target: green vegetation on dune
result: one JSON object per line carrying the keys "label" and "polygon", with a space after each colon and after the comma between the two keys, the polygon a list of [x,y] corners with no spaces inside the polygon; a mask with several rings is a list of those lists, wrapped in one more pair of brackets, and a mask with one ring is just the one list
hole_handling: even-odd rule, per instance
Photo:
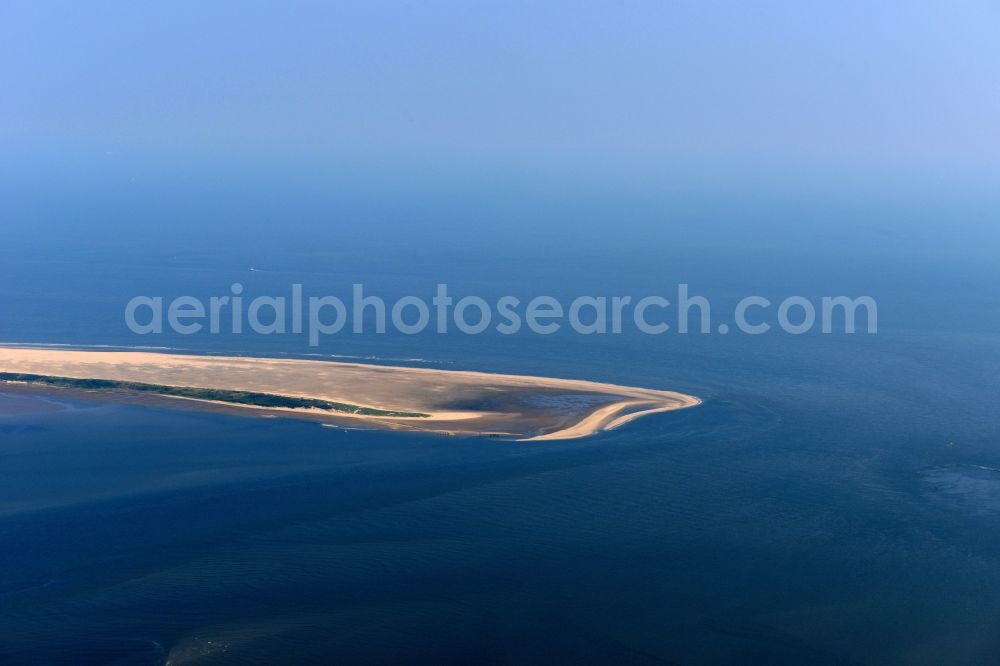
{"label": "green vegetation on dune", "polygon": [[21,373],[0,372],[0,381],[16,382],[92,390],[123,390],[127,391],[265,407],[286,408],[311,408],[329,411],[372,416],[426,418],[428,414],[412,412],[385,410],[317,399],[255,392],[217,389],[170,386],[137,382],[97,379],[84,379]]}

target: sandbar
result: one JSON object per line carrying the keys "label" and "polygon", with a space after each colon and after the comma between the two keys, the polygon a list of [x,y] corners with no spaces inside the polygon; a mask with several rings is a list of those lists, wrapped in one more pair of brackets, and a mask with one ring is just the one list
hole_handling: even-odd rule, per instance
{"label": "sandbar", "polygon": [[[678,392],[573,379],[302,359],[199,355],[138,351],[113,351],[0,345],[0,373],[7,376],[19,375],[72,380],[104,380],[104,391],[114,381],[125,392],[161,390],[159,397],[179,405],[191,402],[215,403],[243,414],[286,415],[315,419],[333,425],[460,435],[477,435],[526,441],[540,441],[577,438],[616,428],[642,416],[700,405],[699,398]],[[232,403],[233,395],[256,396],[243,404]],[[24,382],[0,381],[7,392]],[[201,391],[218,399],[200,400]],[[284,402],[309,406],[273,406]],[[82,389],[52,387],[53,391]]]}

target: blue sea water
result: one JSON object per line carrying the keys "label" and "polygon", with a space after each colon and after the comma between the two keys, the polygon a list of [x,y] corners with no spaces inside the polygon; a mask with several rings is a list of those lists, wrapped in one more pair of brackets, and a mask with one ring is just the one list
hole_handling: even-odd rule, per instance
{"label": "blue sea water", "polygon": [[[465,189],[404,191],[388,198],[376,188],[322,194],[216,190],[178,192],[123,186],[114,196],[11,194],[0,257],[0,341],[162,347],[208,352],[270,355],[319,353],[448,368],[572,377],[680,390],[705,399],[697,409],[651,416],[590,439],[529,443],[338,430],[303,421],[244,417],[58,394],[44,398],[0,395],[0,664],[549,663],[990,664],[1000,660],[1000,422],[996,406],[1000,352],[995,207],[868,195],[712,196],[687,191],[646,198],[627,192]],[[134,295],[224,295],[235,281],[254,294],[284,295],[297,282],[311,293],[347,296],[354,281],[383,296],[429,295],[443,281],[458,295],[673,295],[680,281],[709,298],[722,317],[742,295],[872,295],[879,303],[878,335],[581,335],[339,334],[310,349],[303,336],[132,334],[123,323],[124,303]]]}

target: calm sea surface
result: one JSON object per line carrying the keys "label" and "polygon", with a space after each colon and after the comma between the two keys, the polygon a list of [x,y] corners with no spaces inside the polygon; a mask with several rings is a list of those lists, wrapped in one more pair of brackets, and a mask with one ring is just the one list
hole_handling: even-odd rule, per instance
{"label": "calm sea surface", "polygon": [[[640,201],[593,197],[570,207],[562,195],[417,197],[391,203],[365,193],[329,200],[181,198],[137,192],[118,199],[14,199],[0,254],[0,341],[154,347],[269,355],[318,353],[435,367],[576,377],[693,392],[706,400],[700,408],[646,418],[586,440],[530,444],[338,430],[303,421],[248,418],[119,402],[0,395],[0,664],[551,663],[987,664],[1000,662],[1000,296],[991,213],[875,202],[698,200]],[[348,295],[354,281],[389,299],[408,293],[430,297],[437,282],[448,282],[455,295],[675,295],[678,281],[711,298],[720,322],[743,295],[871,295],[879,299],[879,335],[618,335],[337,335],[311,350],[302,337],[245,335],[135,336],[123,324],[124,303],[134,295],[225,295],[234,281],[245,284],[247,295],[285,295],[294,281],[313,294]]]}

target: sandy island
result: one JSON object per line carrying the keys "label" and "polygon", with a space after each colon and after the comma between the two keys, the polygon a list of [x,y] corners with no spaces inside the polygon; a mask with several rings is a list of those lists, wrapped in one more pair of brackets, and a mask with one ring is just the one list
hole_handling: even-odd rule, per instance
{"label": "sandy island", "polygon": [[[185,402],[212,403],[244,413],[304,416],[334,425],[466,435],[485,435],[529,441],[578,438],[615,428],[642,416],[699,405],[700,399],[680,393],[579,380],[312,360],[209,356],[130,351],[100,351],[9,346],[0,346],[0,372],[63,378],[99,380],[259,394],[325,401],[377,412],[406,413],[410,416],[390,416],[304,407],[270,407],[169,396],[162,398],[181,404]],[[20,382],[3,381],[4,390],[15,389]],[[77,389],[51,388],[55,391]]]}

